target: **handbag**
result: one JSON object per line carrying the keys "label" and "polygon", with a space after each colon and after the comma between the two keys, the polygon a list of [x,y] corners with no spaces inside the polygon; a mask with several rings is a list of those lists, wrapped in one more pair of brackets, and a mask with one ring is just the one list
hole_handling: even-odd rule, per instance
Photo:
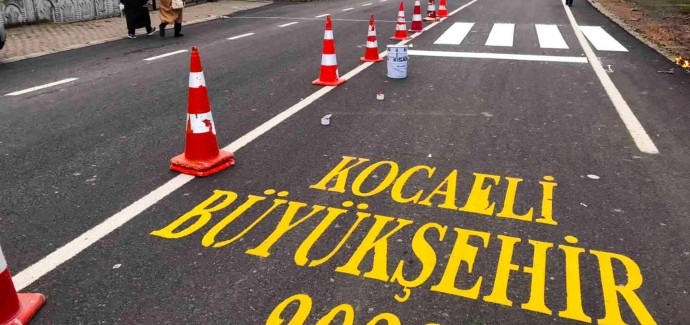
{"label": "handbag", "polygon": [[184,8],[184,0],[172,0],[172,9],[180,9]]}

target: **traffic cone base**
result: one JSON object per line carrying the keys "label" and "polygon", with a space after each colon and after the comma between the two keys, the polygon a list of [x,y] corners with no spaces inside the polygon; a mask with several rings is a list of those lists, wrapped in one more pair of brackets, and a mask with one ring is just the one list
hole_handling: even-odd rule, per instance
{"label": "traffic cone base", "polygon": [[235,164],[234,154],[230,152],[219,150],[218,156],[214,158],[205,160],[192,160],[187,158],[184,153],[174,157],[171,160],[171,164],[170,169],[176,171],[186,174],[202,177],[208,176],[223,170]]}
{"label": "traffic cone base", "polygon": [[315,80],[311,83],[315,85],[328,86],[336,86],[340,85],[345,82],[346,82],[346,79],[342,78],[340,78],[334,81],[325,81],[318,79]]}
{"label": "traffic cone base", "polygon": [[17,316],[12,320],[8,323],[9,325],[18,324],[28,324],[31,320],[45,303],[46,299],[44,295],[36,293],[18,293],[18,296],[20,304],[20,310]]}
{"label": "traffic cone base", "polygon": [[409,40],[413,38],[409,37],[396,37],[395,36],[388,38],[391,40]]}
{"label": "traffic cone base", "polygon": [[378,62],[383,61],[383,58],[379,57],[378,59],[368,59],[364,57],[360,57],[360,61],[365,62]]}

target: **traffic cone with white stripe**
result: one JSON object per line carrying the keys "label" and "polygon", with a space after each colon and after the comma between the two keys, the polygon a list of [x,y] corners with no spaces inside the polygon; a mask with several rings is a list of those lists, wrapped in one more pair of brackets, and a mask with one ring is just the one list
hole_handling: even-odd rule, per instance
{"label": "traffic cone with white stripe", "polygon": [[191,54],[186,127],[186,135],[185,152],[172,158],[170,169],[183,173],[196,176],[208,176],[232,166],[235,162],[233,153],[221,150],[219,148],[216,136],[216,130],[213,120],[212,113],[199,53],[197,48],[193,46]]}
{"label": "traffic cone with white stripe", "polygon": [[371,15],[369,27],[367,36],[367,40],[365,52],[365,56],[360,58],[361,61],[366,62],[379,62],[383,60],[379,55],[377,42],[377,38],[375,26],[374,15]]}
{"label": "traffic cone with white stripe", "polygon": [[420,0],[415,0],[415,2],[413,12],[413,16],[411,25],[410,32],[421,32],[423,31],[423,27],[421,11],[421,7]]}
{"label": "traffic cone with white stripe", "polygon": [[439,18],[443,18],[448,17],[448,13],[446,5],[447,5],[447,1],[445,0],[440,0],[439,8],[438,9],[438,13],[437,17]]}
{"label": "traffic cone with white stripe", "polygon": [[332,23],[330,15],[326,17],[326,24],[323,45],[321,67],[319,78],[313,81],[312,84],[326,86],[337,86],[347,81],[344,79],[339,77],[336,55],[335,45],[332,27]]}
{"label": "traffic cone with white stripe", "polygon": [[432,22],[437,20],[435,2],[435,0],[429,0],[428,4],[427,17],[424,18],[425,21],[429,21]]}
{"label": "traffic cone with white stripe", "polygon": [[35,293],[17,293],[6,261],[0,248],[0,324],[7,325],[19,325],[28,324],[38,311],[45,303],[46,299],[44,295]]}
{"label": "traffic cone with white stripe", "polygon": [[408,37],[403,2],[400,2],[399,8],[399,12],[396,24],[396,27],[394,36],[389,39],[393,40],[407,40],[412,38]]}

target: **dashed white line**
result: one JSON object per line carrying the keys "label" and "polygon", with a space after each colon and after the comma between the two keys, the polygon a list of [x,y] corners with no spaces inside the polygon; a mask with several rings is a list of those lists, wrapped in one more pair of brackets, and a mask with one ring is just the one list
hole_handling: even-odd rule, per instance
{"label": "dashed white line", "polygon": [[593,69],[603,86],[606,92],[636,145],[640,151],[649,154],[659,154],[658,149],[630,108],[627,103],[606,72],[585,38],[574,17],[569,7],[565,6],[564,1],[562,4],[577,38],[587,57]]}
{"label": "dashed white line", "polygon": [[322,15],[315,16],[315,18],[320,18],[325,17],[329,15],[327,12],[326,14],[322,14]]}
{"label": "dashed white line", "polygon": [[371,3],[366,3],[361,5],[364,7],[365,6],[369,6],[373,4]]}
{"label": "dashed white line", "polygon": [[292,22],[284,24],[283,24],[276,27],[282,28],[292,25],[299,23],[297,22]]}
{"label": "dashed white line", "polygon": [[254,33],[247,33],[245,34],[239,35],[228,38],[228,40],[234,40],[245,37],[250,36],[256,34]]}
{"label": "dashed white line", "polygon": [[341,11],[349,11],[355,9],[351,7],[352,8],[346,8]]}
{"label": "dashed white line", "polygon": [[[193,176],[180,174],[142,198],[105,220],[100,224],[87,231],[80,236],[18,273],[13,278],[16,290],[21,291],[65,262],[71,259],[90,246],[114,231],[132,219],[193,179]],[[237,151],[275,126],[284,121],[335,88],[328,86],[320,89],[291,107],[275,116],[263,124],[226,146],[223,150]],[[373,62],[365,62],[346,74],[341,78],[350,79],[373,64]],[[478,0],[474,0],[448,15],[450,16]],[[398,42],[399,46],[408,43],[410,40]],[[383,51],[380,56],[386,55],[388,51]],[[420,34],[413,34],[413,39]],[[435,26],[436,22],[428,26]]]}
{"label": "dashed white line", "polygon": [[77,80],[79,79],[77,78],[67,78],[69,79],[65,79],[58,81],[42,85],[30,88],[23,90],[10,93],[9,93],[4,96],[15,96],[20,95],[39,90],[70,82]]}
{"label": "dashed white line", "polygon": [[188,50],[179,50],[177,51],[176,51],[148,58],[144,59],[146,61],[150,61],[166,57],[171,56],[176,54],[188,52]]}

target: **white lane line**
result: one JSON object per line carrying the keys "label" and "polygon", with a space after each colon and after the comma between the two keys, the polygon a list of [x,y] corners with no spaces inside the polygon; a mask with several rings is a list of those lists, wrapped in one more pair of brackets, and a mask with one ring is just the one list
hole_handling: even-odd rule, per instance
{"label": "white lane line", "polygon": [[322,14],[322,15],[315,16],[315,18],[321,18],[325,17],[329,15],[327,12],[326,14]]}
{"label": "white lane line", "polygon": [[567,49],[569,48],[562,35],[559,30],[557,25],[549,25],[535,24],[535,27],[537,34],[539,42],[541,48]]}
{"label": "white lane line", "polygon": [[[310,21],[319,20],[316,18],[306,18],[302,17],[298,18],[294,17],[275,17],[253,16],[244,16],[242,17],[232,17],[227,19],[266,19],[289,20],[295,20]],[[332,21],[338,21],[359,22],[369,22],[369,19],[346,19],[332,18]],[[396,20],[378,20],[377,18],[376,22],[381,22],[396,23]]]}
{"label": "white lane line", "polygon": [[146,61],[150,61],[166,57],[181,53],[184,53],[188,51],[189,50],[179,50],[177,51],[176,51],[148,58],[144,59]]}
{"label": "white lane line", "polygon": [[456,45],[460,45],[461,43],[468,34],[475,23],[463,23],[459,22],[455,23],[434,42],[434,44]]}
{"label": "white lane line", "polygon": [[292,22],[284,24],[283,24],[276,27],[282,28],[292,25],[299,23],[297,22]]}
{"label": "white lane line", "polygon": [[601,27],[597,26],[579,26],[579,28],[582,32],[597,50],[602,51],[616,51],[627,52],[628,50],[616,40]]}
{"label": "white lane line", "polygon": [[240,35],[239,35],[228,38],[226,39],[230,40],[234,40],[245,37],[250,36],[256,34],[254,33],[248,33]]}
{"label": "white lane line", "polygon": [[513,45],[514,28],[515,24],[495,23],[490,33],[485,45],[488,46],[499,46],[512,47]]}
{"label": "white lane line", "polygon": [[[13,278],[15,289],[21,291],[34,282],[84,250],[158,202],[193,179],[193,176],[180,174],[163,185],[83,234],[17,274]],[[233,142],[222,149],[235,152],[274,127],[335,88],[336,87],[327,86],[322,88]],[[366,62],[341,77],[348,79],[352,78],[375,63]],[[479,0],[474,0],[459,9],[449,14],[449,17],[466,7]],[[399,46],[405,44],[412,40],[406,40],[398,43]],[[379,56],[385,56],[388,51],[382,51]],[[411,35],[412,39],[421,33]]]}
{"label": "white lane line", "polygon": [[616,87],[597,58],[594,52],[585,39],[569,7],[562,2],[565,11],[577,38],[585,53],[593,69],[606,91],[615,108],[639,150],[642,152],[650,154],[658,154],[659,152],[657,148]]}
{"label": "white lane line", "polygon": [[346,8],[341,11],[349,11],[355,9],[351,7],[352,8]]}
{"label": "white lane line", "polygon": [[371,3],[366,3],[361,5],[364,7],[365,6],[369,6],[373,4]]}
{"label": "white lane line", "polygon": [[442,57],[465,58],[498,59],[507,60],[529,61],[552,62],[575,63],[587,63],[587,57],[556,56],[538,55],[507,54],[497,53],[458,52],[441,51],[408,50],[408,55],[423,56]]}
{"label": "white lane line", "polygon": [[15,96],[24,94],[35,91],[40,90],[58,85],[68,83],[79,79],[77,78],[67,78],[69,79],[65,79],[58,81],[42,85],[30,88],[23,90],[10,93],[6,94],[5,96]]}
{"label": "white lane line", "polygon": [[386,2],[388,0],[382,0],[379,2]]}

